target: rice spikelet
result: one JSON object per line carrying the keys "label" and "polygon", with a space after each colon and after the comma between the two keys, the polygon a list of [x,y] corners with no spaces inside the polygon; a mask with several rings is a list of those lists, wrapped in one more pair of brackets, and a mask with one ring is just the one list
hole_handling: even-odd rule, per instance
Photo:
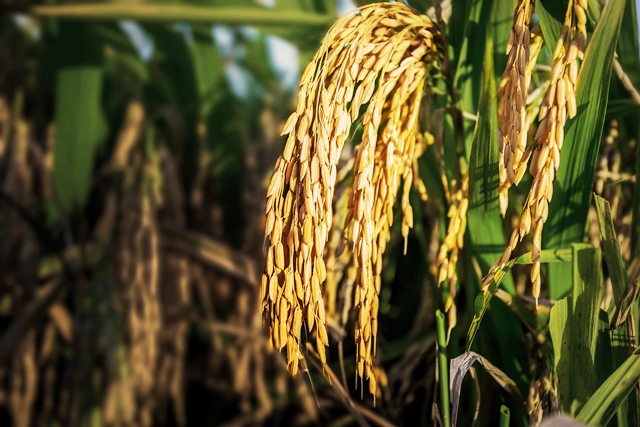
{"label": "rice spikelet", "polygon": [[449,288],[449,294],[445,302],[445,312],[449,311],[453,304],[457,289],[457,278],[456,267],[460,251],[464,243],[464,236],[466,228],[466,216],[469,202],[468,198],[469,176],[469,169],[463,176],[459,186],[456,181],[452,181],[452,203],[448,213],[449,221],[446,236],[439,249],[437,260],[437,281],[438,287],[447,280]]}
{"label": "rice spikelet", "polygon": [[440,56],[441,36],[429,18],[400,3],[377,3],[365,6],[355,12],[336,21],[325,37],[319,50],[301,77],[297,108],[284,125],[283,132],[288,138],[283,154],[278,160],[267,191],[265,234],[269,243],[262,282],[263,316],[268,326],[273,347],[280,350],[286,347],[289,372],[294,375],[303,356],[300,348],[301,328],[303,323],[315,339],[318,354],[325,363],[328,343],[322,287],[326,279],[325,249],[333,224],[333,199],[340,157],[354,122],[362,122],[362,142],[356,148],[353,169],[353,184],[349,190],[342,246],[348,244],[357,265],[354,303],[357,313],[355,336],[357,351],[357,375],[369,381],[369,390],[375,395],[376,384],[373,364],[382,260],[393,218],[393,206],[402,181],[402,234],[406,238],[413,223],[413,213],[408,199],[417,168],[416,158],[424,149],[423,139],[419,135],[419,112],[429,71]]}
{"label": "rice spikelet", "polygon": [[542,245],[542,230],[548,215],[549,204],[553,195],[553,184],[560,161],[560,152],[562,148],[564,135],[564,126],[568,117],[574,117],[576,113],[576,97],[575,90],[578,72],[578,59],[583,59],[586,42],[586,20],[587,0],[570,0],[564,22],[561,35],[556,44],[553,54],[553,64],[549,86],[541,105],[538,118],[540,122],[535,137],[537,147],[532,156],[530,167],[530,172],[534,178],[526,203],[505,252],[493,265],[483,284],[483,288],[489,285],[496,269],[504,265],[509,259],[512,251],[525,235],[532,233],[532,257],[533,263],[530,276],[532,284],[532,294],[537,303],[540,292],[540,253]]}
{"label": "rice spikelet", "polygon": [[499,91],[501,97],[498,108],[499,122],[499,201],[501,213],[504,217],[508,203],[508,190],[511,185],[519,183],[525,172],[530,152],[526,152],[527,132],[530,122],[527,121],[526,104],[532,69],[529,65],[531,57],[536,59],[541,43],[537,44],[538,52],[531,48],[531,36],[529,28],[534,8],[534,0],[522,0],[516,9],[507,47],[508,62],[501,81]]}

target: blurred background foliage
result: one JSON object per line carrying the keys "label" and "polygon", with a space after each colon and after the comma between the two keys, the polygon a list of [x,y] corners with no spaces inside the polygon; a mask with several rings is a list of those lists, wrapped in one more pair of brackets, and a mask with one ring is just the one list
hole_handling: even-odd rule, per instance
{"label": "blurred background foliage", "polygon": [[4,1],[0,7],[0,283],[0,348],[0,425],[212,425],[263,421],[300,423],[317,418],[318,409],[303,378],[290,379],[280,359],[266,351],[256,299],[262,261],[264,183],[281,148],[279,127],[293,105],[298,76],[298,60],[311,55],[336,14],[336,1],[293,1],[262,5],[255,1],[57,2]]}
{"label": "blurred background foliage", "polygon": [[[376,408],[350,381],[329,383],[315,366],[291,379],[281,356],[267,350],[259,309],[258,292],[262,268],[265,183],[283,146],[279,127],[293,109],[300,66],[307,64],[333,20],[354,5],[336,0],[50,1],[4,0],[0,10],[0,425],[28,426],[125,425],[266,425],[435,424],[437,393],[435,309],[444,307],[446,290],[435,289],[434,260],[448,220],[441,174],[450,181],[455,177],[460,151],[445,149],[444,170],[432,149],[419,161],[431,199],[426,205],[412,192],[415,217],[406,255],[397,229],[389,245],[380,298],[380,329],[378,341],[381,389]],[[527,271],[515,266],[496,295],[473,348],[505,372],[523,397],[535,385],[544,399],[554,378],[546,298],[537,316],[527,295]],[[638,251],[638,192],[635,187],[639,101],[613,76],[594,190],[611,202],[625,266]],[[477,112],[483,101],[481,91],[491,73],[496,87],[506,63],[505,48],[516,1],[467,2],[452,9],[447,29],[462,111]],[[463,354],[467,330],[478,310],[476,298],[482,275],[504,249],[503,226],[496,213],[478,209],[469,213],[470,229],[460,263],[461,285],[456,300],[458,326],[452,328],[448,351],[451,357]],[[510,407],[513,425],[528,425],[529,417],[520,397],[479,370],[462,385],[459,424],[495,425],[502,403]],[[333,342],[329,358],[331,372],[353,379],[353,343],[346,309],[330,327]],[[633,85],[640,87],[635,4],[629,0],[618,49],[619,59]],[[600,238],[595,208],[589,208],[578,226],[593,243]],[[558,280],[543,297],[556,299],[567,295],[573,282]],[[464,157],[470,158],[475,123],[464,120]],[[444,140],[454,140],[454,115],[445,117]],[[423,13],[433,6],[430,0],[409,1]],[[551,17],[561,2],[541,1]],[[540,60],[540,76],[548,71],[548,56]],[[483,74],[488,57],[495,64]],[[552,28],[553,18],[539,17]],[[517,215],[517,202],[507,218]]]}

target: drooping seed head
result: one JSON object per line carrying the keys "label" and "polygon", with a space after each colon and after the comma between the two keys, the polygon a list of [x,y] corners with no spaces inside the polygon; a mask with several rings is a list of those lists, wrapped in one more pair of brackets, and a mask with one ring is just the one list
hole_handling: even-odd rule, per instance
{"label": "drooping seed head", "polygon": [[[393,206],[402,181],[405,185],[402,197],[402,230],[405,240],[413,223],[413,212],[407,195],[417,169],[416,157],[423,151],[418,115],[431,65],[441,58],[441,36],[429,18],[400,3],[377,3],[366,6],[338,20],[327,33],[318,52],[302,74],[296,110],[283,126],[283,134],[289,135],[283,154],[279,159],[267,191],[266,213],[267,217],[266,238],[268,245],[262,295],[264,320],[269,326],[272,347],[280,349],[286,346],[290,373],[296,373],[302,354],[300,350],[300,328],[302,324],[315,336],[317,352],[324,364],[328,342],[322,286],[333,268],[325,266],[326,246],[332,228],[343,224],[333,224],[333,199],[341,154],[354,122],[359,122],[363,130],[353,163],[353,184],[347,191],[347,210],[342,236],[352,253],[357,270],[355,287],[357,372],[360,377],[375,382],[373,366],[382,262],[393,218]],[[326,258],[335,260],[335,255]]]}

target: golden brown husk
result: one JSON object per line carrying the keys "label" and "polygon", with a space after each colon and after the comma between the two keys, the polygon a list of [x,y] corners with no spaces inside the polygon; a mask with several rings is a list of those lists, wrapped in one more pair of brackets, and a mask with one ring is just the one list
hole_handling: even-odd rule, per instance
{"label": "golden brown husk", "polygon": [[303,324],[315,339],[317,353],[324,364],[328,342],[322,286],[328,276],[325,261],[327,243],[333,224],[333,199],[339,161],[354,122],[362,124],[362,142],[356,147],[353,168],[353,183],[347,197],[347,210],[341,246],[348,245],[355,259],[357,269],[354,303],[357,313],[355,333],[358,376],[369,380],[369,390],[375,394],[376,386],[373,362],[377,329],[378,301],[382,260],[393,218],[393,207],[402,180],[404,184],[402,196],[402,234],[406,238],[413,223],[413,214],[409,201],[409,191],[417,176],[417,158],[427,146],[419,130],[419,112],[430,67],[440,56],[440,35],[429,18],[400,3],[377,3],[363,7],[354,13],[339,19],[328,32],[319,50],[302,75],[296,110],[284,125],[283,134],[289,134],[283,154],[278,160],[267,191],[266,214],[267,260],[262,282],[263,311],[273,347],[280,350],[286,347],[290,374],[295,374],[303,356],[300,349],[301,329]]}
{"label": "golden brown husk", "polygon": [[527,96],[530,84],[532,68],[528,66],[531,57],[536,58],[540,44],[531,46],[530,22],[533,15],[534,5],[533,0],[522,0],[516,9],[507,47],[508,60],[506,68],[503,74],[499,90],[501,97],[498,108],[499,120],[499,197],[501,213],[504,217],[508,203],[508,190],[511,185],[517,185],[524,174],[529,156],[526,148],[529,123],[527,119],[526,106]]}
{"label": "golden brown husk", "polygon": [[534,178],[526,203],[505,252],[494,264],[484,281],[483,287],[489,286],[495,270],[507,262],[514,248],[526,235],[532,232],[532,256],[533,264],[530,276],[532,284],[532,293],[537,303],[540,293],[541,282],[540,277],[540,253],[542,245],[542,230],[548,214],[549,204],[553,195],[553,184],[560,161],[560,151],[562,147],[564,135],[564,127],[567,117],[573,117],[576,113],[576,88],[578,71],[578,59],[583,59],[586,40],[586,16],[587,4],[586,0],[570,0],[561,35],[556,44],[553,54],[553,65],[548,89],[543,100],[538,117],[540,122],[535,137],[537,147],[532,156],[530,167],[530,172]]}
{"label": "golden brown husk", "polygon": [[[466,216],[469,202],[468,198],[469,176],[469,170],[462,176],[460,184],[454,180],[452,183],[452,190],[451,205],[448,212],[449,222],[446,236],[442,243],[438,252],[437,263],[437,283],[439,287],[443,282],[447,281],[449,288],[449,294],[446,299],[444,309],[448,313],[453,304],[457,289],[457,278],[456,267],[460,251],[464,243],[464,234],[466,230]],[[456,319],[450,316],[450,319],[455,323]],[[451,321],[449,328],[454,326]]]}

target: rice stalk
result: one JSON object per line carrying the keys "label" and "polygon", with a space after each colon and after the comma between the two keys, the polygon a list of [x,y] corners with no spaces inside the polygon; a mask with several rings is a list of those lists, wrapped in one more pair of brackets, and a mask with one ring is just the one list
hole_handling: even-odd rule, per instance
{"label": "rice stalk", "polygon": [[369,391],[375,395],[376,385],[373,363],[377,330],[378,298],[382,260],[393,218],[393,207],[402,182],[402,236],[406,239],[414,219],[409,197],[417,169],[416,159],[426,146],[419,130],[419,113],[430,68],[441,56],[441,35],[429,18],[400,3],[378,3],[361,7],[355,12],[336,21],[325,37],[319,50],[302,75],[296,110],[284,124],[283,135],[289,135],[283,154],[278,160],[267,191],[265,232],[268,246],[261,291],[264,320],[268,326],[271,345],[278,351],[286,347],[289,373],[296,374],[303,356],[300,346],[302,324],[312,333],[319,358],[325,364],[328,342],[322,286],[326,279],[325,249],[333,223],[333,199],[337,176],[337,166],[352,125],[356,121],[362,125],[362,140],[356,148],[353,169],[353,184],[349,191],[346,216],[340,248],[349,245],[357,264],[354,304],[357,314],[355,333],[356,349],[356,373],[362,379],[369,379]]}
{"label": "rice stalk", "polygon": [[512,251],[525,235],[532,233],[532,258],[533,262],[530,277],[532,284],[532,294],[537,304],[540,293],[541,282],[540,277],[540,253],[542,245],[542,230],[548,215],[549,204],[553,195],[553,184],[560,161],[560,156],[564,135],[564,126],[568,117],[574,117],[576,113],[576,98],[575,89],[578,73],[578,59],[583,59],[586,40],[586,22],[587,0],[570,0],[560,37],[557,41],[553,54],[553,64],[548,88],[543,100],[538,117],[539,124],[535,137],[537,147],[531,158],[530,172],[533,177],[533,182],[524,207],[504,253],[493,265],[483,284],[483,289],[489,285],[496,269],[502,267],[509,259]]}

